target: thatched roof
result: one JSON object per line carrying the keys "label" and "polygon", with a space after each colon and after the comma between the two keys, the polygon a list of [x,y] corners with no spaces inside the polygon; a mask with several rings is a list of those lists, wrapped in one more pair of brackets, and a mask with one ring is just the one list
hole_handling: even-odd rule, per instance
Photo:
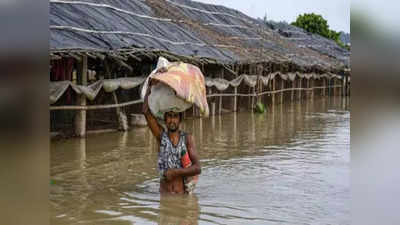
{"label": "thatched roof", "polygon": [[[74,54],[81,52],[89,52],[89,54],[104,53],[116,56],[121,53],[123,57],[136,57],[138,52],[163,52],[178,56],[195,57],[195,59],[210,59],[220,63],[233,64],[231,63],[270,62],[281,64],[293,64],[300,67],[317,67],[327,71],[338,70],[348,65],[349,53],[341,49],[336,44],[319,37],[311,36],[299,29],[295,31],[303,35],[308,35],[307,46],[288,36],[283,32],[279,32],[269,26],[238,11],[221,6],[200,3],[187,0],[84,0],[80,1],[70,0],[50,0],[50,53],[63,56],[64,52]],[[327,45],[320,47],[315,47],[318,45]]]}

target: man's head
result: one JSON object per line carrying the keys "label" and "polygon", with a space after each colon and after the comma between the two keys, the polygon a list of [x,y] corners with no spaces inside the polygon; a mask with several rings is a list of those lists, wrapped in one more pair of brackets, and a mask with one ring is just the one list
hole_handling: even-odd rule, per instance
{"label": "man's head", "polygon": [[168,131],[173,132],[177,131],[179,129],[179,125],[182,120],[183,114],[181,111],[180,113],[169,111],[171,112],[166,112],[164,115],[166,127],[167,127]]}

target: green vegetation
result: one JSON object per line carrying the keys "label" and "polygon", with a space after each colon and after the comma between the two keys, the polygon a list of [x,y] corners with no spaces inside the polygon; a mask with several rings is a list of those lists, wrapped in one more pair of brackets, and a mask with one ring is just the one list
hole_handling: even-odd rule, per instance
{"label": "green vegetation", "polygon": [[256,104],[255,111],[257,113],[264,113],[266,110],[265,105],[263,103],[259,102]]}
{"label": "green vegetation", "polygon": [[340,34],[342,33],[329,29],[329,26],[326,20],[320,15],[312,13],[308,14],[304,13],[306,14],[299,15],[296,20],[296,21],[291,23],[291,26],[292,25],[302,28],[307,31],[313,33],[318,34],[329,39],[331,39],[335,41],[340,47],[349,49],[350,48],[340,41]]}

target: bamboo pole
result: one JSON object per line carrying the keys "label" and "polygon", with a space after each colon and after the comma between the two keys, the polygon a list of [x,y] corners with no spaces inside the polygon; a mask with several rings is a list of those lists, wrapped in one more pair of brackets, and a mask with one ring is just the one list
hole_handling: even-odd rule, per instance
{"label": "bamboo pole", "polygon": [[[75,135],[79,137],[85,137],[86,135],[86,112],[85,110],[81,110],[77,112],[76,112],[75,116],[74,125]],[[87,56],[83,54],[81,62],[80,60],[79,62],[78,75],[78,82],[82,85],[87,85],[87,71],[88,73]],[[86,106],[86,96],[83,94],[77,96],[77,101],[78,105],[82,106]]]}
{"label": "bamboo pole", "polygon": [[144,101],[140,99],[138,100],[136,100],[123,103],[116,104],[102,105],[89,105],[91,106],[84,105],[80,105],[74,106],[76,105],[57,106],[50,106],[50,110],[91,110],[106,109],[120,107],[136,104],[141,103]]}

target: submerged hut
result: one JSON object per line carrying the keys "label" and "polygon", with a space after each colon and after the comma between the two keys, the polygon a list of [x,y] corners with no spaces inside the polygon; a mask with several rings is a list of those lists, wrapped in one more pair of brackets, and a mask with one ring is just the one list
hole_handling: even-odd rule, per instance
{"label": "submerged hut", "polygon": [[[206,77],[206,83],[211,115],[224,112],[225,110],[238,111],[241,107],[252,108],[257,101],[262,101],[268,104],[277,104],[285,99],[294,100],[313,96],[317,94],[344,94],[349,80],[349,52],[341,48],[331,41],[317,35],[312,35],[290,25],[266,23],[252,18],[236,10],[221,6],[200,3],[188,0],[79,0],[50,0],[50,98],[51,132],[61,131],[80,136],[86,136],[87,130],[110,129],[127,130],[132,116],[141,112],[139,89],[145,78],[155,67],[158,57],[162,56],[171,61],[181,61],[197,65]],[[193,108],[193,117],[199,114]]]}

